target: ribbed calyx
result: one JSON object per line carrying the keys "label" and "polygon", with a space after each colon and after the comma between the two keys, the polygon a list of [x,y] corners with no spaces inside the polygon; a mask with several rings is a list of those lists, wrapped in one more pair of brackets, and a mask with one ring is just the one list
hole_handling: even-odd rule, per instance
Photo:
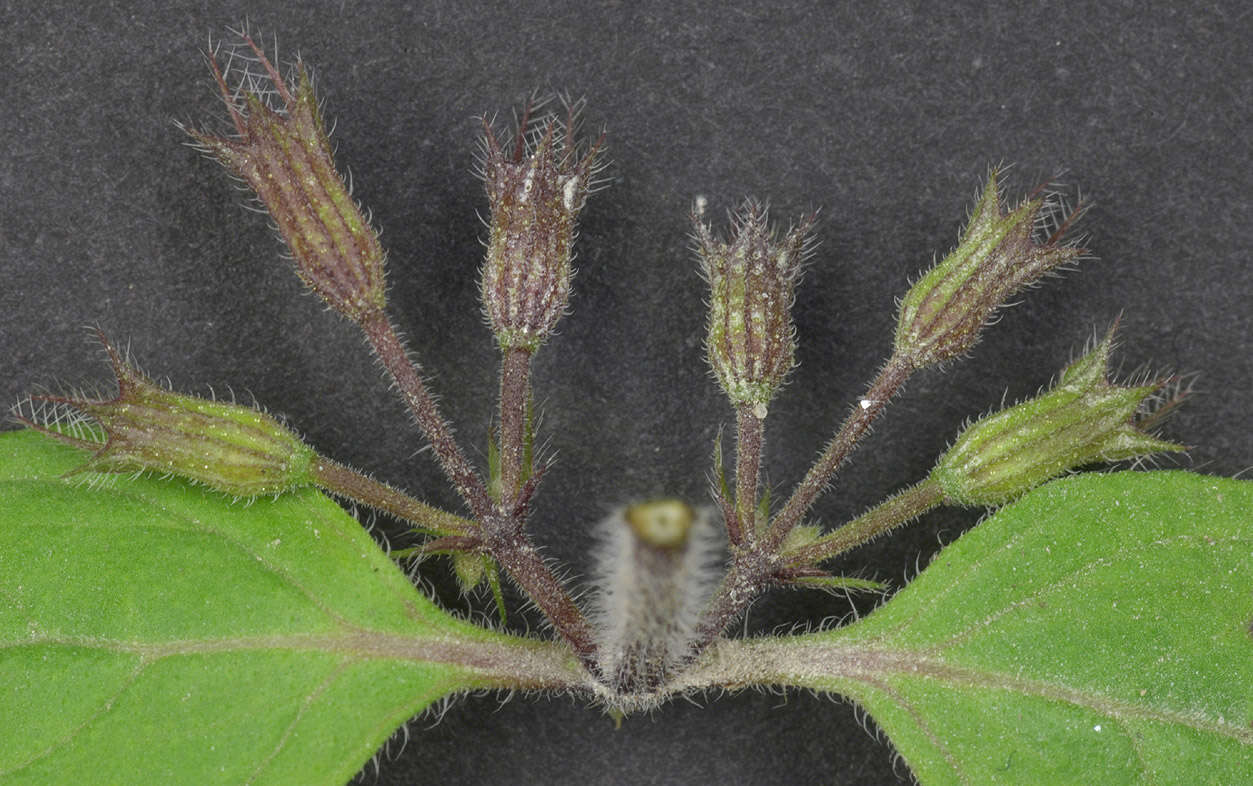
{"label": "ribbed calyx", "polygon": [[[248,183],[265,206],[290,251],[300,278],[333,309],[359,323],[367,314],[380,312],[385,306],[384,252],[376,232],[369,224],[336,167],[311,79],[302,63],[296,63],[296,78],[290,85],[250,38],[244,35],[243,43],[251,49],[263,74],[242,73],[240,91],[232,91],[215,58],[209,58],[237,135],[229,138],[187,129],[200,146]],[[232,57],[227,64],[244,61],[241,57]],[[278,107],[266,103],[277,95]]]}
{"label": "ribbed calyx", "polygon": [[951,448],[940,457],[930,477],[942,487],[947,503],[971,506],[995,506],[1004,504],[1046,481],[1085,464],[1134,458],[1157,453],[1183,451],[1186,447],[1157,438],[1141,429],[1145,406],[1164,384],[1161,380],[1127,387],[1107,382],[1107,371],[1114,333],[1113,328],[1093,350],[1068,366],[1055,386],[1043,394],[975,422],[961,434]]}
{"label": "ribbed calyx", "polygon": [[569,105],[565,119],[551,113],[534,122],[531,118],[533,106],[527,105],[512,143],[502,148],[490,124],[486,123],[480,164],[490,205],[490,225],[486,259],[482,271],[481,292],[485,314],[502,348],[536,350],[550,334],[567,308],[572,274],[572,250],[578,216],[584,205],[598,167],[601,140],[582,151],[574,140],[579,102]]}
{"label": "ribbed calyx", "polygon": [[[314,482],[311,473],[317,453],[272,416],[246,406],[174,393],[156,384],[124,361],[116,349],[105,343],[118,384],[117,396],[107,401],[50,396],[30,397],[31,417],[22,417],[29,425],[79,447],[95,451],[95,455],[76,472],[130,473],[144,471],[175,475],[241,498],[277,494]],[[85,433],[98,436],[102,429],[105,442],[84,437],[83,416],[90,419]]]}
{"label": "ribbed calyx", "polygon": [[730,239],[718,238],[699,216],[694,217],[696,248],[710,291],[706,351],[714,374],[733,404],[751,406],[761,417],[793,367],[796,343],[791,311],[795,288],[808,252],[812,216],[801,220],[779,239],[769,225],[767,207],[751,198],[733,215]]}
{"label": "ribbed calyx", "polygon": [[[895,341],[896,353],[917,368],[938,364],[966,353],[977,341],[982,328],[1015,292],[1038,281],[1046,274],[1081,257],[1086,250],[1060,241],[1081,211],[1067,212],[1065,206],[1052,194],[1026,201],[1008,213],[1002,212],[997,172],[993,170],[957,248],[926,272],[901,302]],[[1052,230],[1041,243],[1033,239],[1033,231],[1046,227]]]}

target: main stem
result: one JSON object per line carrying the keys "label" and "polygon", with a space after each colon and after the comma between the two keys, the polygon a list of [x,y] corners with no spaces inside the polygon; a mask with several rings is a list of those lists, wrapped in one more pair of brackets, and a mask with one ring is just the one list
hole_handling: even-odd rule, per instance
{"label": "main stem", "polygon": [[505,507],[512,508],[525,477],[529,472],[526,462],[526,427],[531,351],[524,348],[508,348],[503,351],[500,387],[500,418],[501,500]]}
{"label": "main stem", "polygon": [[423,433],[430,442],[443,470],[458,493],[467,503],[477,518],[482,522],[492,511],[492,503],[482,479],[469,463],[453,436],[451,427],[442,416],[436,403],[419,376],[418,369],[408,356],[403,343],[384,312],[378,309],[366,314],[359,323],[374,351],[391,376]]}

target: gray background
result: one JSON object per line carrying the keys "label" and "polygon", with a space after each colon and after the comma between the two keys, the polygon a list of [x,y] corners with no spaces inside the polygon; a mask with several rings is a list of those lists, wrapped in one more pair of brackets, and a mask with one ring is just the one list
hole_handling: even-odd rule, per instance
{"label": "gray background", "polygon": [[[1124,311],[1121,358],[1127,371],[1141,365],[1201,373],[1197,395],[1164,433],[1196,447],[1178,465],[1229,476],[1253,465],[1250,431],[1249,102],[1249,13],[1245,4],[1041,3],[730,4],[713,2],[496,4],[432,3],[81,3],[4,4],[0,31],[7,68],[1,86],[0,387],[9,402],[40,384],[106,381],[106,368],[82,327],[98,324],[151,371],[192,392],[229,385],[285,415],[320,449],[447,506],[457,506],[352,327],[307,295],[279,257],[279,244],[219,167],[185,146],[172,121],[223,123],[199,49],[242,17],[315,67],[339,150],[389,249],[393,309],[469,450],[481,461],[494,405],[496,355],[476,302],[485,197],[470,171],[479,115],[508,112],[539,86],[587,96],[591,124],[608,128],[611,187],[591,198],[582,225],[572,314],[538,358],[534,382],[545,411],[541,434],[560,459],[536,504],[534,536],[576,576],[586,575],[591,526],[612,505],[662,493],[703,501],[712,436],[732,418],[702,359],[704,289],[688,246],[686,213],[695,194],[705,194],[717,216],[747,194],[770,199],[781,221],[821,206],[820,242],[796,301],[800,367],[770,415],[765,466],[778,495],[790,488],[888,352],[896,298],[933,255],[950,249],[988,166],[1013,161],[1012,194],[1061,169],[1097,204],[1082,224],[1099,259],[1028,294],[962,364],[916,378],[815,513],[832,526],[924,473],[967,417],[1037,390],[1091,334]],[[394,745],[365,783],[892,783],[909,778],[850,706],[823,697],[749,694],[709,699],[704,710],[682,701],[622,726],[570,699],[472,698],[456,703],[438,726],[418,719],[407,746]],[[940,511],[898,536],[861,549],[840,567],[898,582],[979,517],[979,511]],[[746,625],[751,632],[848,614],[845,600],[788,592],[759,602]],[[428,575],[452,605],[442,565]],[[378,528],[405,546],[396,523],[380,519]]]}

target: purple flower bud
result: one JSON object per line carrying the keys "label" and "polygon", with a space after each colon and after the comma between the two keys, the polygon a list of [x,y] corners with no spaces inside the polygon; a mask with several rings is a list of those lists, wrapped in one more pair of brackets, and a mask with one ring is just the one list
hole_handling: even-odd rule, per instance
{"label": "purple flower bud", "polygon": [[578,216],[593,185],[601,141],[582,153],[572,138],[579,104],[571,104],[565,121],[549,114],[531,126],[531,105],[526,108],[511,146],[502,149],[491,126],[486,121],[481,166],[490,205],[490,229],[486,259],[482,273],[481,290],[485,313],[502,348],[536,350],[547,338],[566,309],[570,290],[572,250]]}
{"label": "purple flower bud", "polygon": [[803,219],[779,240],[769,226],[766,207],[750,198],[732,218],[731,238],[725,241],[715,237],[698,215],[694,217],[696,248],[710,292],[706,348],[710,364],[720,384],[733,404],[754,407],[763,418],[766,408],[794,366],[795,330],[790,311],[803,262],[808,253],[812,217]]}
{"label": "purple flower bud", "polygon": [[[367,314],[381,311],[385,304],[384,253],[378,238],[334,164],[331,147],[311,81],[303,63],[296,63],[297,78],[289,84],[246,33],[242,41],[251,49],[263,73],[259,76],[244,70],[240,92],[232,92],[214,56],[209,62],[238,135],[228,138],[188,129],[199,145],[252,187],[260,201],[264,204],[290,250],[300,278],[332,308],[359,323]],[[233,53],[227,64],[227,73],[235,60],[250,61]],[[266,101],[276,95],[281,105],[273,107]]]}
{"label": "purple flower bud", "polygon": [[[1070,213],[1051,195],[1026,201],[1007,214],[1002,212],[997,180],[999,172],[992,170],[980,200],[957,248],[932,268],[912,287],[901,304],[895,342],[897,354],[917,368],[936,364],[963,355],[977,342],[981,329],[1015,292],[1038,281],[1041,277],[1060,266],[1077,260],[1086,250],[1059,242],[1079,212]],[[1058,224],[1043,243],[1032,239],[1033,229],[1042,224]]]}

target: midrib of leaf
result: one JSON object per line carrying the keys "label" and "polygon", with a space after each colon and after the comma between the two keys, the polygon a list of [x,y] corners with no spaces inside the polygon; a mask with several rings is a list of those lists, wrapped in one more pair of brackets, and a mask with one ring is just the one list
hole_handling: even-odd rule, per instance
{"label": "midrib of leaf", "polygon": [[761,640],[724,642],[708,665],[685,681],[697,686],[725,681],[733,685],[784,684],[831,688],[855,698],[860,692],[856,684],[882,688],[886,679],[895,676],[922,677],[955,686],[994,689],[1071,704],[1092,710],[1115,720],[1138,719],[1182,725],[1200,731],[1227,737],[1245,744],[1253,744],[1253,729],[1227,723],[1202,711],[1183,712],[1167,708],[1145,706],[1112,698],[1091,690],[1047,681],[1029,679],[991,670],[955,665],[927,651]]}
{"label": "midrib of leaf", "polygon": [[343,655],[354,660],[383,659],[456,665],[475,671],[485,682],[500,680],[502,685],[520,688],[542,688],[573,687],[575,671],[567,650],[553,642],[527,641],[534,658],[523,658],[516,641],[507,645],[491,642],[470,642],[451,639],[435,639],[367,631],[351,631],[338,635],[301,634],[172,640],[155,643],[106,639],[98,637],[35,637],[20,641],[0,641],[0,651],[43,646],[70,647],[137,656],[144,665],[168,657],[254,651],[314,652]]}

